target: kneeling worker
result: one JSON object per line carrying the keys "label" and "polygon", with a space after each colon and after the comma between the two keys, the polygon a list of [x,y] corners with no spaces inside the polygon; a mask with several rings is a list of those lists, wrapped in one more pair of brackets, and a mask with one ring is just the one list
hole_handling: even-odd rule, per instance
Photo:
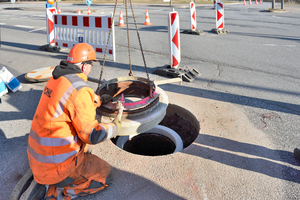
{"label": "kneeling worker", "polygon": [[44,198],[44,193],[46,199],[62,199],[57,196],[63,196],[63,199],[69,199],[79,196],[83,196],[95,193],[107,187],[112,182],[112,171],[109,164],[95,155],[86,152],[86,148],[88,144],[95,144],[114,138],[121,127],[120,122],[116,119],[110,123],[99,123],[95,120],[96,110],[102,103],[106,103],[114,99],[108,95],[104,95],[100,98],[87,84],[87,77],[91,70],[92,64],[96,59],[96,53],[91,45],[84,43],[79,43],[70,50],[67,60],[61,61],[59,65],[53,70],[52,77],[46,85],[42,93],[40,101],[33,119],[28,141],[28,148],[27,150],[29,162],[36,184],[35,189],[28,193],[26,199],[35,199]]}

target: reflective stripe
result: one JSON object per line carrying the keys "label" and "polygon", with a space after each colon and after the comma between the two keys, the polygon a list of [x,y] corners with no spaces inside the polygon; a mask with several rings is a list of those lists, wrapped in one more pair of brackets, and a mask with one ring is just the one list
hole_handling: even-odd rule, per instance
{"label": "reflective stripe", "polygon": [[70,81],[72,85],[68,88],[62,96],[60,100],[59,101],[58,105],[56,109],[56,111],[53,117],[53,119],[55,119],[63,114],[64,108],[64,106],[66,102],[74,90],[75,89],[79,90],[80,89],[88,86],[86,82],[75,74],[70,74],[72,75],[65,75],[66,78]]}
{"label": "reflective stripe", "polygon": [[83,87],[88,87],[87,83],[81,78],[78,75],[74,74],[68,74],[70,75],[65,75],[65,76],[77,90],[81,89]]}
{"label": "reflective stripe", "polygon": [[46,156],[39,154],[29,145],[28,144],[28,148],[27,148],[29,153],[33,158],[39,162],[44,163],[49,163],[53,164],[57,163],[61,163],[65,161],[69,158],[77,154],[78,150],[75,150],[71,152],[67,153],[65,153],[57,155]]}
{"label": "reflective stripe", "polygon": [[60,116],[62,115],[64,108],[64,104],[65,104],[67,100],[70,96],[75,88],[74,87],[72,84],[65,92],[62,96],[60,100],[59,101],[58,105],[56,109],[56,111],[53,117],[53,119],[55,119]]}
{"label": "reflective stripe", "polygon": [[60,146],[74,144],[72,143],[77,143],[78,137],[77,139],[77,134],[76,136],[72,136],[61,138],[42,137],[39,137],[36,132],[31,129],[30,132],[30,137],[36,141],[39,145],[48,146]]}

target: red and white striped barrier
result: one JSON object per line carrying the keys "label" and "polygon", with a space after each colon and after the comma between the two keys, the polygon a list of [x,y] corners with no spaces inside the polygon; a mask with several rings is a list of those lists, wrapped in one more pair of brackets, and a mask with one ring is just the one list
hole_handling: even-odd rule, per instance
{"label": "red and white striped barrier", "polygon": [[230,33],[228,31],[224,29],[224,7],[222,2],[218,2],[217,4],[216,11],[216,28],[212,29],[212,32],[219,34],[226,34]]}
{"label": "red and white striped barrier", "polygon": [[179,65],[181,60],[180,43],[180,34],[179,29],[180,31],[179,24],[179,16],[177,12],[175,11],[169,13],[169,19],[168,27],[169,33],[169,42],[170,64],[171,68],[178,68]]}
{"label": "red and white striped barrier", "polygon": [[46,17],[47,36],[47,42],[50,46],[54,46],[55,42],[54,41],[54,27],[53,14],[54,14],[58,13],[56,12],[56,8],[47,8]]}
{"label": "red and white striped barrier", "polygon": [[196,20],[196,13],[195,4],[194,2],[190,2],[190,16],[191,28],[192,30],[196,30],[196,23],[197,25]]}
{"label": "red and white striped barrier", "polygon": [[251,0],[249,0],[249,5],[253,5],[252,4]]}
{"label": "red and white striped barrier", "polygon": [[260,0],[260,4],[262,4],[262,0]]}
{"label": "red and white striped barrier", "polygon": [[224,11],[223,4],[222,2],[218,2],[217,4],[216,13],[216,28],[219,29],[223,29],[224,27]]}
{"label": "red and white striped barrier", "polygon": [[115,61],[115,42],[114,23],[112,24],[112,16],[103,15],[101,16],[82,15],[60,14],[55,14],[54,17],[55,43],[57,47],[72,48],[75,44],[84,42],[89,44],[94,47],[96,52],[103,54],[105,53],[106,46],[110,29],[112,29],[108,47],[108,51],[107,54],[113,56],[113,60]]}

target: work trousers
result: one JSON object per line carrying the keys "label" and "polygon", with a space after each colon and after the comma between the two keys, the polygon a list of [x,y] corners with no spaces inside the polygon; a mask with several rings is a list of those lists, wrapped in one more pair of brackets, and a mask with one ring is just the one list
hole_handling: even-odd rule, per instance
{"label": "work trousers", "polygon": [[72,174],[60,183],[54,185],[50,185],[47,191],[45,200],[55,200],[62,199],[57,196],[63,191],[63,199],[66,200],[72,199],[79,196],[84,196],[95,193],[105,188],[112,182],[113,174],[110,165],[105,161],[101,159],[95,155],[87,153],[84,153],[84,160]]}

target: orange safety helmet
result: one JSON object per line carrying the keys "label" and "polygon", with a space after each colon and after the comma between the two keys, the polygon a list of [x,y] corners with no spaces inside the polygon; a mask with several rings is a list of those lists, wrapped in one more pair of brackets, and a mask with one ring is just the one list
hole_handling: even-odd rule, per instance
{"label": "orange safety helmet", "polygon": [[94,49],[90,44],[84,43],[79,43],[74,46],[73,47],[70,51],[68,55],[67,62],[72,63],[80,63],[86,61],[97,61],[96,57],[96,53]]}

